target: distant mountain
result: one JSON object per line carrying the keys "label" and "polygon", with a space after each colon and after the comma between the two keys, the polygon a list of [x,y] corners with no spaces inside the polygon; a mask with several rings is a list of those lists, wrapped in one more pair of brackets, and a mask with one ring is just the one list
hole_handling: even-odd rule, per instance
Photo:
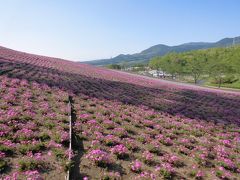
{"label": "distant mountain", "polygon": [[169,46],[161,44],[153,46],[139,53],[131,54],[132,55],[128,54],[127,55],[121,54],[113,58],[109,59],[102,59],[98,60],[86,61],[83,63],[100,66],[111,64],[116,64],[125,63],[130,64],[141,63],[145,63],[149,61],[152,58],[156,56],[162,56],[168,53],[173,52],[182,52],[194,50],[211,48],[216,47],[225,47],[230,46],[234,44],[240,44],[240,36],[233,38],[225,38],[219,41],[211,43],[207,42],[192,42],[179,45],[175,46]]}

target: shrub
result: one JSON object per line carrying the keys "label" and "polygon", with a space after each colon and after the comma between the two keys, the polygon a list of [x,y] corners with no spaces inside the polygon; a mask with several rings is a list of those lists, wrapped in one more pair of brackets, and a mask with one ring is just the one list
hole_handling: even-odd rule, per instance
{"label": "shrub", "polygon": [[86,156],[87,160],[88,159],[98,166],[103,167],[105,167],[109,165],[110,163],[111,165],[111,159],[108,153],[99,149],[95,149],[97,150],[93,150],[89,152]]}
{"label": "shrub", "polygon": [[113,121],[109,120],[104,120],[103,122],[103,126],[107,129],[112,130],[110,129],[114,129],[115,125],[115,123]]}
{"label": "shrub", "polygon": [[120,138],[128,137],[127,136],[127,130],[126,132],[124,128],[114,128],[113,130],[113,134],[119,137]]}
{"label": "shrub", "polygon": [[164,157],[166,161],[176,167],[182,167],[184,165],[183,161],[180,160],[180,158],[174,155],[165,155]]}
{"label": "shrub", "polygon": [[134,135],[136,135],[137,134],[132,127],[126,126],[125,129],[127,132],[128,133]]}
{"label": "shrub", "polygon": [[56,159],[59,160],[63,159],[65,157],[65,153],[64,150],[56,148],[55,148],[52,150],[54,155],[55,155]]}
{"label": "shrub", "polygon": [[27,152],[32,151],[34,153],[38,152],[45,149],[45,147],[44,143],[40,142],[41,143],[33,144],[21,145],[18,147],[18,151],[22,154],[27,154]]}
{"label": "shrub", "polygon": [[128,155],[128,150],[124,145],[120,144],[121,145],[117,145],[112,148],[111,147],[111,152],[117,156],[117,158],[122,159],[123,159],[127,158],[129,154]]}
{"label": "shrub", "polygon": [[104,141],[107,146],[113,146],[119,144],[120,139],[117,137],[113,135],[106,135],[108,136],[104,137]]}
{"label": "shrub", "polygon": [[142,163],[140,161],[136,160],[129,165],[131,165],[131,169],[133,172],[140,173],[142,170]]}
{"label": "shrub", "polygon": [[40,160],[38,160],[27,158],[29,159],[24,159],[20,160],[18,164],[19,164],[19,170],[22,171],[32,170],[41,169],[45,169],[44,164],[44,162]]}
{"label": "shrub", "polygon": [[190,177],[195,177],[197,173],[197,171],[195,170],[191,170],[189,174]]}
{"label": "shrub", "polygon": [[139,148],[136,143],[135,140],[129,138],[125,138],[124,141],[125,146],[130,150],[133,151],[137,151]]}
{"label": "shrub", "polygon": [[95,110],[94,108],[87,108],[86,111],[87,112],[90,114],[94,114]]}
{"label": "shrub", "polygon": [[44,132],[42,133],[40,133],[39,138],[41,141],[46,141],[50,139],[51,139],[48,133]]}
{"label": "shrub", "polygon": [[0,145],[0,151],[5,153],[7,155],[12,155],[14,151],[14,148],[12,147],[7,146],[3,145]]}
{"label": "shrub", "polygon": [[166,138],[162,140],[161,143],[167,146],[172,146],[173,145],[173,141],[169,138]]}
{"label": "shrub", "polygon": [[44,126],[51,130],[56,126],[54,123],[50,122],[46,122],[45,121]]}
{"label": "shrub", "polygon": [[160,173],[163,177],[165,179],[172,179],[175,174],[175,170],[174,169],[171,165],[172,164],[166,163],[162,163],[161,166],[156,167],[156,168],[155,170]]}
{"label": "shrub", "polygon": [[145,142],[146,144],[146,138],[143,136],[138,136],[137,139],[138,141],[144,144]]}
{"label": "shrub", "polygon": [[165,179],[171,179],[172,177],[172,173],[165,169],[161,169],[160,172],[160,173],[163,177]]}
{"label": "shrub", "polygon": [[152,164],[153,162],[153,156],[154,158],[153,154],[152,154],[148,151],[144,151],[142,157],[143,159],[146,164]]}
{"label": "shrub", "polygon": [[159,148],[161,147],[157,144],[149,144],[148,143],[147,148],[150,153],[153,153],[159,156],[161,156],[165,153]]}

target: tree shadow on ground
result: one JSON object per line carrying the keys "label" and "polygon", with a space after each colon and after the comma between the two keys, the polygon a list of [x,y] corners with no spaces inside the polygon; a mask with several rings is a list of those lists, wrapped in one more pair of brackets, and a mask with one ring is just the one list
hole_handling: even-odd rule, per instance
{"label": "tree shadow on ground", "polygon": [[[83,141],[79,136],[74,130],[74,128],[73,128],[72,135],[72,148],[74,152],[74,156],[72,159],[73,165],[70,169],[70,179],[73,180],[84,179],[82,178],[86,175],[82,174],[81,175],[80,168],[81,158],[83,157],[84,153],[84,148]],[[69,96],[69,101],[71,104],[71,111],[72,123],[74,127],[74,125],[77,119],[75,110],[74,105],[74,100],[72,96]]]}

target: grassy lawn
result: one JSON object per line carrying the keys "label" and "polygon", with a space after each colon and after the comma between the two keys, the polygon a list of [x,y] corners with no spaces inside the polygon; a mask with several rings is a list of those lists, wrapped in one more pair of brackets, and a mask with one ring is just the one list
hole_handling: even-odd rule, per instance
{"label": "grassy lawn", "polygon": [[[221,85],[221,89],[222,87],[226,88],[239,89],[240,89],[240,81],[237,81],[237,82],[229,84],[224,83],[224,84]],[[210,86],[218,87],[218,84],[217,84],[206,82],[205,85]]]}

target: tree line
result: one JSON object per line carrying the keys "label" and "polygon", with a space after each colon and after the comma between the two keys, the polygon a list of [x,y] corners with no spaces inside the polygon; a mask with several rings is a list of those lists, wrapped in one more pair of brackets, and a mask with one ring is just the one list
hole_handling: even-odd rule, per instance
{"label": "tree line", "polygon": [[168,54],[164,56],[154,58],[150,61],[149,65],[152,69],[156,69],[172,75],[172,77],[192,77],[194,83],[196,83],[203,78],[211,79],[220,87],[222,83],[232,83],[238,80],[240,73],[240,46],[231,46],[233,47],[221,48],[215,48],[200,50],[191,51],[182,53],[177,53],[173,52]]}

